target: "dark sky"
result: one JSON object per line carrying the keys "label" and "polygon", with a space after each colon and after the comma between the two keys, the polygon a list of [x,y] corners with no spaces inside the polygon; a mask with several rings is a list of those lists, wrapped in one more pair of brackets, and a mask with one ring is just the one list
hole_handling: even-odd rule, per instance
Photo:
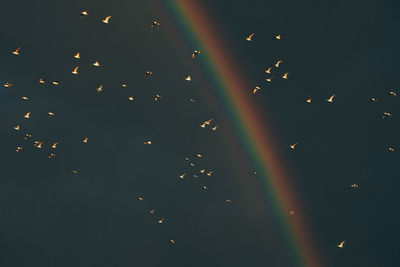
{"label": "dark sky", "polygon": [[[191,55],[176,48],[164,25],[173,25],[170,18],[160,16],[147,1],[62,1],[4,1],[0,2],[0,83],[12,82],[14,86],[0,89],[0,228],[0,265],[13,267],[80,266],[298,266],[288,251],[270,206],[262,210],[243,186],[244,179],[260,179],[250,171],[246,178],[239,175],[222,131],[209,131],[198,126],[212,116],[222,128],[225,122],[219,120],[219,109],[213,109],[196,79],[189,83],[183,79],[189,73],[196,77],[196,63],[188,64],[181,59]],[[400,218],[398,211],[400,113],[399,98],[391,95],[390,90],[398,93],[399,29],[399,4],[395,1],[374,0],[334,1],[261,1],[207,0],[200,3],[209,13],[246,77],[264,87],[255,97],[255,103],[269,119],[286,164],[294,173],[293,182],[309,217],[310,226],[325,266],[400,266],[397,255]],[[290,72],[289,79],[266,84],[264,68],[274,63],[279,57],[285,60],[283,68]],[[213,176],[202,175],[196,179],[190,176],[203,168],[214,171]],[[150,25],[155,18],[161,22],[160,28],[151,29]],[[243,39],[251,32],[256,32],[253,43]],[[33,147],[34,140],[43,141],[43,149]],[[109,25],[100,22],[108,15],[113,16]],[[294,142],[300,143],[293,152],[287,146]],[[391,112],[392,118],[381,119],[383,112]],[[79,12],[86,9],[90,15],[82,19]],[[334,104],[325,100],[332,94],[336,94]],[[345,248],[339,249],[336,244],[346,239]],[[21,46],[20,57],[10,54]],[[96,59],[102,64],[98,69],[91,65]],[[208,51],[203,51],[198,58],[201,63]],[[145,71],[153,71],[152,77],[144,78]],[[25,133],[31,133],[32,139],[24,141]],[[156,94],[163,96],[157,103],[153,101]],[[54,151],[49,147],[55,142],[60,143]],[[79,65],[79,75],[70,74]],[[307,97],[313,98],[311,105],[304,102]],[[349,188],[352,183],[359,184],[359,189]],[[51,152],[57,153],[54,159],[47,158]],[[281,34],[282,40],[274,40],[275,34]],[[21,125],[21,131],[12,130],[15,125]],[[50,111],[56,113],[53,119],[46,114]],[[42,76],[47,82],[43,85],[38,82]],[[50,81],[60,81],[59,86],[51,85]],[[101,83],[104,92],[95,92]],[[19,153],[14,152],[17,146],[24,147]],[[72,58],[79,51],[82,59]],[[128,101],[128,96],[135,96],[135,102]],[[177,178],[181,173],[187,173],[184,179]],[[23,118],[30,111],[31,119]],[[143,145],[150,138],[152,145]],[[165,223],[156,222],[165,217]],[[373,97],[380,101],[371,103]],[[88,143],[81,142],[87,136]]]}

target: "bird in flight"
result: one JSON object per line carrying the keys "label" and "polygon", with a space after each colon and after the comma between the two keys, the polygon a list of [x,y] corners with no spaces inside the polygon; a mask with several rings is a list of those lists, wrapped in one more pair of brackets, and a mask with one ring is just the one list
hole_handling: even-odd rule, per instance
{"label": "bird in flight", "polygon": [[251,40],[252,42],[252,37],[253,37],[255,33],[253,33],[249,35],[246,39],[246,40],[250,42]]}
{"label": "bird in flight", "polygon": [[111,16],[107,16],[106,18],[102,20],[103,23],[108,24],[111,18]]}
{"label": "bird in flight", "polygon": [[331,103],[333,103],[333,100],[335,96],[335,94],[334,94],[328,98],[327,101]]}
{"label": "bird in flight", "polygon": [[345,241],[341,241],[338,245],[339,248],[343,248],[346,241],[344,240]]}
{"label": "bird in flight", "polygon": [[85,143],[89,142],[88,141],[88,137],[85,137],[82,142]]}
{"label": "bird in flight", "polygon": [[81,12],[81,17],[88,16],[88,11],[85,10]]}
{"label": "bird in flight", "polygon": [[282,39],[281,38],[281,35],[277,35],[274,37],[278,40]]}
{"label": "bird in flight", "polygon": [[103,90],[103,85],[100,85],[97,89],[96,88],[97,92],[102,92]]}
{"label": "bird in flight", "polygon": [[355,189],[359,187],[359,185],[354,183],[355,184],[351,184],[350,187]]}
{"label": "bird in flight", "polygon": [[100,63],[97,61],[96,60],[93,64],[93,66],[98,67],[100,66]]}
{"label": "bird in flight", "polygon": [[15,55],[20,55],[19,51],[21,50],[21,47],[19,47],[14,51],[11,53]]}
{"label": "bird in flight", "polygon": [[191,76],[190,75],[186,77],[185,80],[187,81],[191,81]]}
{"label": "bird in flight", "polygon": [[27,119],[31,118],[30,117],[31,112],[28,112],[23,116]]}
{"label": "bird in flight", "polygon": [[79,66],[76,66],[72,72],[72,74],[77,75],[78,75],[78,72]]}
{"label": "bird in flight", "polygon": [[384,112],[382,116],[381,115],[382,119],[388,118],[389,117],[390,118],[392,116],[391,113],[387,112]]}
{"label": "bird in flight", "polygon": [[74,58],[79,59],[80,59],[80,54],[78,51],[74,56]]}
{"label": "bird in flight", "polygon": [[201,53],[201,51],[199,50],[195,50],[196,51],[193,51],[192,56],[193,60],[196,56],[197,55]]}
{"label": "bird in flight", "polygon": [[306,103],[311,103],[312,101],[311,97],[310,99],[309,97],[306,101]]}
{"label": "bird in flight", "polygon": [[284,79],[288,79],[288,74],[290,73],[286,73],[281,77]]}
{"label": "bird in flight", "polygon": [[275,63],[275,67],[279,68],[280,64],[283,63],[283,60],[278,60],[276,64]]}
{"label": "bird in flight", "polygon": [[272,69],[272,67],[270,67],[266,70],[264,71],[269,74],[270,74]]}
{"label": "bird in flight", "polygon": [[290,148],[294,150],[295,148],[298,144],[297,142],[295,143],[290,145]]}
{"label": "bird in flight", "polygon": [[253,90],[253,96],[258,90],[262,89],[258,86],[256,86]]}
{"label": "bird in flight", "polygon": [[153,21],[151,25],[151,28],[157,27],[161,25],[160,24],[158,21]]}

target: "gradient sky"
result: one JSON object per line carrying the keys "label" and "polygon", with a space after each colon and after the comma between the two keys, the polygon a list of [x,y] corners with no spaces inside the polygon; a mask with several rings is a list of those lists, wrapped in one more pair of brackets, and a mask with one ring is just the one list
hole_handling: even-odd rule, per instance
{"label": "gradient sky", "polygon": [[[221,131],[208,131],[198,126],[212,116],[222,128],[225,122],[218,120],[222,112],[205,93],[196,61],[190,61],[191,51],[176,47],[167,30],[174,18],[163,17],[148,1],[74,1],[4,1],[0,5],[3,14],[0,18],[0,83],[14,82],[13,88],[0,87],[0,138],[3,142],[0,155],[0,266],[83,266],[256,266],[297,267],[283,240],[271,207],[266,203],[257,203],[245,183],[245,179],[259,179],[250,168],[246,177],[238,171],[232,149]],[[293,173],[292,181],[307,213],[310,228],[325,266],[398,266],[398,203],[400,134],[399,99],[388,94],[392,90],[399,94],[397,68],[400,59],[398,29],[400,25],[397,2],[377,0],[333,1],[266,1],[202,0],[201,5],[208,11],[245,77],[263,88],[253,99],[273,129],[286,167]],[[279,57],[285,60],[282,69],[290,73],[288,80],[277,79],[271,84],[266,84],[264,68],[274,63]],[[23,139],[26,131],[46,145],[40,150]],[[202,168],[216,171],[211,177],[202,176],[196,181],[189,174]],[[59,142],[56,159],[47,159],[52,142]],[[38,84],[40,76],[47,81],[61,81],[59,86]],[[194,158],[198,167],[189,167],[184,157]],[[155,19],[161,22],[159,29],[150,29],[150,23]],[[100,19],[112,15],[111,23],[105,26]],[[393,114],[391,119],[380,119],[383,111]],[[251,44],[244,39],[252,32],[256,33]],[[77,64],[81,67],[76,77],[70,73]],[[21,57],[10,54],[21,45]],[[325,100],[332,94],[336,94],[334,104]],[[91,65],[96,59],[103,65],[99,69]],[[147,69],[153,72],[152,78],[143,78]],[[346,239],[345,248],[339,249],[336,244]],[[79,14],[86,9],[90,15],[82,19]],[[293,152],[288,146],[295,142],[300,142]],[[33,112],[29,121],[23,117],[27,111]],[[156,103],[152,100],[157,93],[163,97]],[[183,171],[189,173],[182,181],[178,177]],[[203,50],[196,60],[200,62],[207,51]],[[72,57],[78,50],[81,54],[80,61]],[[17,123],[23,127],[19,132],[12,130]],[[99,95],[95,89],[101,84],[104,91]],[[357,191],[348,186],[354,183],[360,184]],[[194,78],[190,83],[183,79],[189,74]],[[56,112],[54,119],[47,116],[48,111]],[[19,153],[14,152],[17,145],[25,148]],[[276,34],[283,35],[280,41],[273,39]],[[380,99],[376,104],[369,101],[373,97]],[[177,240],[174,246],[169,245],[169,239]],[[90,138],[87,144],[81,143],[84,137]],[[135,96],[135,102],[128,101],[128,96]],[[396,148],[395,152],[388,152],[388,146]],[[22,101],[21,96],[29,96],[29,101]],[[153,145],[142,144],[150,138]],[[205,156],[195,160],[197,152]],[[165,224],[156,223],[164,216]],[[122,82],[127,82],[128,88],[121,87]],[[304,102],[309,96],[313,104]],[[155,207],[156,215],[148,214]]]}

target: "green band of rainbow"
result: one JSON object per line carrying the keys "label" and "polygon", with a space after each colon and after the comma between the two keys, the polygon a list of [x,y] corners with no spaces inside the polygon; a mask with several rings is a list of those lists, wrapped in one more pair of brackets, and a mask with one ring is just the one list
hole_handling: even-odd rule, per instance
{"label": "green band of rainbow", "polygon": [[[179,34],[184,36],[183,40],[189,43],[192,49],[203,49],[201,56],[205,65],[203,69],[211,79],[213,87],[216,91],[219,104],[223,106],[231,126],[235,131],[235,143],[239,143],[242,151],[244,150],[247,158],[257,170],[262,179],[261,191],[267,199],[269,206],[273,208],[282,232],[294,259],[293,266],[302,266],[319,267],[323,265],[313,243],[310,233],[307,229],[305,219],[289,175],[284,167],[283,161],[279,158],[271,130],[267,128],[266,119],[262,117],[258,111],[250,91],[253,86],[246,83],[242,73],[232,59],[227,46],[219,33],[215,30],[215,26],[203,8],[194,0],[173,0],[161,1],[153,0],[153,4],[156,8],[164,10],[178,24],[180,29]],[[288,209],[296,210],[296,216],[288,217]],[[173,39],[177,41],[177,45],[182,45],[174,34]]]}

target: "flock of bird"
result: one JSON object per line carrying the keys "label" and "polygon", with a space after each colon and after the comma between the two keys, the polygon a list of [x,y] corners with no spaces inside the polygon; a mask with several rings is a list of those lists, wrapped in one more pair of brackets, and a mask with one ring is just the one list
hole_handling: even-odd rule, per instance
{"label": "flock of bird", "polygon": [[[265,73],[269,75],[275,70],[273,69],[278,69],[284,61],[279,59],[276,63],[271,65],[266,68]],[[329,103],[333,103],[336,96],[336,94],[332,94],[325,100]],[[387,119],[392,117],[392,114],[388,112],[384,112],[381,116],[382,119]],[[252,33],[244,39],[247,41],[252,43],[255,33]],[[252,94],[254,95],[261,90],[261,86],[257,86],[252,90]],[[343,240],[338,243],[337,248],[344,248],[346,241],[347,240]],[[295,150],[299,142],[294,143],[289,145],[290,150]],[[359,188],[359,184],[354,183],[348,186],[355,190]],[[288,79],[289,72],[286,72],[281,75],[281,79]],[[394,91],[389,91],[388,96],[397,97],[397,93]],[[274,76],[268,76],[266,79],[267,82],[272,82]],[[308,97],[307,97],[305,102],[309,104],[312,103],[312,98]],[[379,101],[377,98],[371,97],[370,101],[374,103]],[[277,34],[275,37],[276,40],[281,40],[282,36]],[[388,149],[389,152],[394,152],[395,148],[390,146]],[[293,210],[289,210],[289,215],[295,215],[295,212]]]}
{"label": "flock of bird", "polygon": [[[185,171],[178,174],[178,179],[184,179],[189,176],[198,179],[200,175],[212,176],[215,170],[200,167],[198,161],[204,156],[201,154],[196,154],[191,157],[187,157],[183,160],[190,167]],[[52,159],[56,157],[56,151],[59,141],[54,141],[47,145],[44,141],[38,140],[29,133],[25,133],[23,137],[25,141],[31,140],[32,145],[38,149],[42,149],[46,145],[50,148],[50,152],[47,158]],[[279,60],[264,69],[267,76],[265,81],[272,82],[275,78],[274,74],[284,65],[284,60]],[[212,117],[200,123],[200,128],[209,129],[215,132],[219,126]],[[60,84],[60,81],[47,81],[43,78],[39,78],[38,81],[41,85],[47,83],[56,86]],[[10,53],[14,56],[23,56],[23,49],[19,47]],[[79,75],[79,64],[72,67],[71,75]],[[108,16],[100,21],[106,25],[112,22],[112,16]],[[261,86],[257,86],[249,92],[255,96],[261,90]],[[28,121],[34,114],[29,111],[21,116]],[[23,131],[23,123],[14,125],[13,130],[18,131]],[[193,60],[202,53],[200,50],[194,50],[191,56]],[[289,79],[289,72],[282,72],[279,76],[285,80]],[[325,100],[329,103],[334,103],[336,94],[333,94]],[[166,220],[164,216],[160,216],[155,220],[159,224],[163,224]],[[255,36],[254,32],[244,39],[249,42],[252,42]],[[382,119],[387,119],[392,116],[390,112],[386,112],[381,115]],[[153,21],[150,26],[152,28],[160,27],[161,24],[157,21]],[[91,65],[96,68],[101,67],[100,61],[95,60]],[[7,82],[3,85],[6,89],[14,86],[14,82]],[[157,208],[152,208],[147,212],[152,215],[157,215]],[[81,57],[80,52],[74,52],[73,57],[78,61]],[[144,78],[150,78],[153,73],[149,70],[144,73]],[[289,145],[290,150],[295,150],[298,145],[298,142]],[[89,15],[89,11],[85,10],[80,13],[81,17],[85,17]],[[81,143],[89,143],[89,137],[82,137]],[[103,92],[103,85],[101,84],[96,89],[97,93]],[[50,111],[46,114],[51,118],[55,118],[55,112]],[[347,241],[343,240],[336,247],[343,248]],[[163,97],[160,95],[155,95],[153,100],[157,102]],[[359,184],[350,184],[351,189],[359,189]],[[19,152],[23,151],[23,146],[18,145],[15,151]],[[144,145],[152,145],[152,141],[149,139],[144,141]],[[184,79],[189,82],[193,79],[188,74]],[[389,94],[394,97],[398,96],[395,91],[390,91]],[[21,96],[23,101],[29,101],[29,96]],[[306,103],[312,103],[312,98],[306,97]],[[169,239],[170,245],[175,245],[175,239]],[[135,101],[135,96],[129,96],[128,101]],[[137,201],[143,202],[145,197],[139,196]],[[276,35],[274,39],[281,40],[282,35]],[[295,210],[289,210],[289,215],[295,215]],[[72,174],[78,174],[78,170],[72,169]],[[204,190],[208,189],[207,184],[200,187]],[[232,203],[232,200],[226,198],[225,203]],[[378,102],[377,98],[371,98],[371,102]],[[388,150],[394,152],[395,148],[389,146]],[[127,87],[127,83],[123,82],[121,87]],[[195,99],[190,99],[189,102],[195,102]]]}

